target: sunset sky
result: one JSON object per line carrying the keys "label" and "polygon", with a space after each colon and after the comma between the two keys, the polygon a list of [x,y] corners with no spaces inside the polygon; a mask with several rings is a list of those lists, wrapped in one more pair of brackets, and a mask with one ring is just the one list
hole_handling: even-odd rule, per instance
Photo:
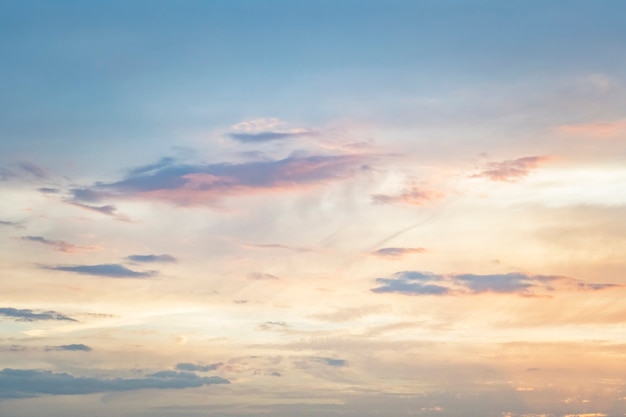
{"label": "sunset sky", "polygon": [[0,417],[616,417],[626,413],[626,1],[284,0],[6,1],[0,9]]}

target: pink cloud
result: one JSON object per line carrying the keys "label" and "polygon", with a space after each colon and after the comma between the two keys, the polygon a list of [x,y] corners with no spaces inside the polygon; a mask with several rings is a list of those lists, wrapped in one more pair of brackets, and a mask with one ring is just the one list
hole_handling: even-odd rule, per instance
{"label": "pink cloud", "polygon": [[191,206],[215,203],[228,196],[295,191],[313,187],[347,178],[356,174],[370,157],[363,155],[314,155],[301,157],[295,156],[275,161],[257,161],[234,164],[224,163],[197,165],[182,165],[169,160],[132,170],[125,179],[111,183],[97,183],[90,187],[72,190],[74,204],[82,204],[77,201],[95,202],[107,198],[117,198],[151,200],[160,200],[183,206]]}
{"label": "pink cloud", "polygon": [[507,160],[499,162],[491,162],[486,164],[481,172],[470,176],[473,178],[486,178],[493,181],[512,182],[517,181],[529,175],[531,171],[537,168],[551,158],[543,156],[533,156],[531,157],[526,157],[513,160]]}
{"label": "pink cloud", "polygon": [[372,201],[377,204],[399,204],[420,206],[443,197],[442,193],[436,191],[420,188],[416,186],[412,186],[401,193],[393,195],[383,194],[376,194],[372,195]]}
{"label": "pink cloud", "polygon": [[584,136],[592,138],[609,138],[617,136],[617,135],[626,133],[626,120],[619,120],[621,121],[607,122],[601,122],[582,124],[578,124],[562,125],[557,128],[558,132],[566,135],[577,136]]}

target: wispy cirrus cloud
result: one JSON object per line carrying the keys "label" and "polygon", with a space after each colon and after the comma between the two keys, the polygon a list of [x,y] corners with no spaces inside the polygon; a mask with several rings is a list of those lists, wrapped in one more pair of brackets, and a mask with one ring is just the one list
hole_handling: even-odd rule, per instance
{"label": "wispy cirrus cloud", "polygon": [[556,290],[571,291],[596,291],[605,289],[622,287],[618,284],[598,283],[587,283],[573,278],[558,276],[534,275],[519,272],[503,274],[452,274],[446,275],[417,271],[403,271],[392,274],[389,278],[378,278],[375,282],[380,286],[370,289],[376,293],[396,293],[408,295],[465,295],[490,293],[503,294],[513,294],[525,296],[533,296],[552,292]]}
{"label": "wispy cirrus cloud", "polygon": [[77,245],[67,242],[59,240],[52,240],[45,238],[41,236],[22,236],[21,239],[27,241],[40,243],[51,247],[58,251],[66,253],[75,253],[85,251],[92,251],[100,249],[94,246],[85,246]]}
{"label": "wispy cirrus cloud", "polygon": [[43,266],[44,269],[74,273],[82,275],[86,275],[113,278],[146,278],[153,277],[159,273],[156,271],[138,271],[132,270],[120,264],[99,264],[95,265],[69,265],[47,266]]}
{"label": "wispy cirrus cloud", "polygon": [[82,377],[64,373],[58,373],[46,370],[28,369],[14,369],[6,368],[0,371],[0,398],[26,398],[44,395],[80,395],[107,392],[140,390],[145,389],[182,389],[215,384],[229,384],[229,380],[216,376],[202,377],[190,372],[163,371],[154,373],[141,378],[120,378]]}
{"label": "wispy cirrus cloud", "polygon": [[17,228],[23,228],[23,227],[20,223],[11,221],[4,221],[0,220],[0,226],[12,227]]}
{"label": "wispy cirrus cloud", "polygon": [[27,161],[22,161],[18,163],[19,168],[24,172],[30,175],[39,179],[46,179],[47,175],[44,169],[31,162]]}
{"label": "wispy cirrus cloud", "polygon": [[256,280],[254,281],[263,280],[279,280],[280,278],[276,276],[271,274],[258,272],[256,272],[248,274],[247,278],[250,280]]}
{"label": "wispy cirrus cloud", "polygon": [[293,246],[281,244],[273,243],[268,244],[264,244],[244,243],[243,245],[246,247],[262,249],[276,249],[287,250],[301,253],[304,252],[313,252],[314,250],[310,248],[298,246]]}
{"label": "wispy cirrus cloud", "polygon": [[426,248],[417,247],[419,248],[401,247],[389,247],[376,250],[370,253],[372,255],[383,258],[390,259],[400,259],[407,255],[427,252]]}
{"label": "wispy cirrus cloud", "polygon": [[532,156],[530,157],[525,157],[512,160],[507,160],[499,162],[490,162],[484,165],[480,172],[477,173],[470,176],[472,178],[485,178],[493,181],[508,182],[513,182],[518,181],[528,176],[532,171],[551,159],[551,158],[544,156]]}
{"label": "wispy cirrus cloud", "polygon": [[132,255],[125,257],[128,261],[136,263],[175,263],[179,260],[173,256],[168,254],[154,255],[156,254],[150,254],[148,255]]}
{"label": "wispy cirrus cloud", "polygon": [[68,316],[54,311],[36,311],[29,309],[18,309],[7,307],[0,308],[0,316],[1,316],[21,321],[29,322],[54,320],[55,321],[78,321]]}
{"label": "wispy cirrus cloud", "polygon": [[[154,200],[158,200],[184,206],[202,205],[215,203],[225,197],[260,192],[292,191],[340,180],[354,175],[368,158],[364,155],[314,155],[312,156],[293,156],[278,160],[269,160],[238,163],[222,163],[191,165],[183,164],[159,163],[131,170],[127,177],[117,182],[105,183],[99,182],[89,187],[72,189],[71,203],[82,205],[86,202],[91,204],[107,198]],[[104,205],[101,209],[112,207]]]}

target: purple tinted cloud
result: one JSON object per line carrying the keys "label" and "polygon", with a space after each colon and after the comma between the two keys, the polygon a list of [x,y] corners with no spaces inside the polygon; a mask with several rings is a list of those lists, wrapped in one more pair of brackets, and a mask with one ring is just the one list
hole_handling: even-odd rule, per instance
{"label": "purple tinted cloud", "polygon": [[294,190],[343,178],[353,175],[366,159],[362,155],[348,155],[330,156],[316,155],[303,157],[295,156],[273,161],[259,161],[229,164],[222,163],[198,165],[180,164],[172,164],[168,161],[147,166],[132,170],[125,179],[110,183],[95,183],[92,187],[72,189],[73,202],[96,202],[106,198],[125,198],[150,199],[166,201],[180,205],[198,205],[214,202],[226,196],[260,192]]}

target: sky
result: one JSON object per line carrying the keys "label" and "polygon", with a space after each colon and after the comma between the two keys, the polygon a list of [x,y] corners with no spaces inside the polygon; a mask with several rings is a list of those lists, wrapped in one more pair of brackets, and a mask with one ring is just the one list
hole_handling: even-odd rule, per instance
{"label": "sky", "polygon": [[485,1],[423,0],[211,1],[60,1],[5,0],[0,17],[0,415],[4,417],[328,417],[614,417],[626,415],[626,151],[626,3],[619,1]]}

